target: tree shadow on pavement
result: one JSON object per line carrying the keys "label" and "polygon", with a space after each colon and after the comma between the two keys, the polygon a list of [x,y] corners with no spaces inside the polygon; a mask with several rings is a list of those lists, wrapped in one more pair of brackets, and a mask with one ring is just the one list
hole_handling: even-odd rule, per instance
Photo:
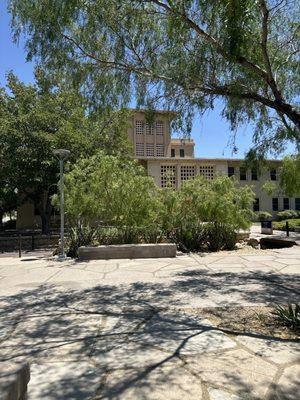
{"label": "tree shadow on pavement", "polygon": [[[195,337],[201,337],[202,352],[208,351],[216,338],[209,335],[218,330],[196,313],[185,311],[187,298],[191,299],[191,310],[194,299],[214,298],[229,304],[238,304],[239,300],[262,303],[285,302],[292,296],[296,300],[299,278],[282,274],[244,273],[216,273],[197,269],[176,274],[175,280],[164,283],[137,283],[125,285],[102,285],[82,290],[72,290],[57,286],[45,284],[31,290],[25,290],[13,296],[0,297],[0,362],[26,359],[32,362],[31,399],[93,399],[135,399],[150,399],[154,388],[164,399],[166,387],[171,388],[174,392],[171,398],[189,398],[198,391],[200,399],[203,385],[201,377],[189,370],[184,350]],[[240,388],[239,393],[248,393],[252,382],[243,382],[233,376]]]}

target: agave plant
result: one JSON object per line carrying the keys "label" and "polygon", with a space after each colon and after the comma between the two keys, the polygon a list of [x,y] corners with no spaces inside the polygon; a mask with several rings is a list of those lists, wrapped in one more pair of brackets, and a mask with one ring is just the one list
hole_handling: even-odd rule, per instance
{"label": "agave plant", "polygon": [[293,329],[299,329],[300,327],[300,305],[297,303],[293,304],[289,302],[287,306],[276,305],[272,313],[282,324],[289,327]]}

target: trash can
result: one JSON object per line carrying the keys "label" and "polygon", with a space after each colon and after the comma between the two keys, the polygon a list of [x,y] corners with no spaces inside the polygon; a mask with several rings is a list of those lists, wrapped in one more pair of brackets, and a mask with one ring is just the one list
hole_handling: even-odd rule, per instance
{"label": "trash can", "polygon": [[271,220],[267,221],[261,221],[261,234],[271,234],[269,235],[273,234],[273,221]]}

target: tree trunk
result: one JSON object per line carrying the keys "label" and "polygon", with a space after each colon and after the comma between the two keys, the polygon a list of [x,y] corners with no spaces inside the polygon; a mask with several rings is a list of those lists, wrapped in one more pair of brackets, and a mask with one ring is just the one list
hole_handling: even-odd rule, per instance
{"label": "tree trunk", "polygon": [[40,205],[39,209],[41,218],[42,227],[42,234],[49,234],[50,232],[51,211],[51,202],[49,190],[47,190],[41,195],[41,199],[39,203]]}
{"label": "tree trunk", "polygon": [[0,229],[4,228],[3,227],[3,218],[4,214],[1,210],[0,213]]}
{"label": "tree trunk", "polygon": [[49,234],[50,232],[50,220],[51,216],[45,213],[41,214],[42,230],[42,234]]}

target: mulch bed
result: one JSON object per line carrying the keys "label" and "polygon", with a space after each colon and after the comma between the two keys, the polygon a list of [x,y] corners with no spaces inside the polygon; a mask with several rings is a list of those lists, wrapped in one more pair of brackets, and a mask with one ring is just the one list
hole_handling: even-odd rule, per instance
{"label": "mulch bed", "polygon": [[240,334],[247,333],[258,334],[286,339],[300,339],[300,330],[295,331],[285,326],[281,325],[274,315],[270,313],[274,310],[270,307],[256,306],[248,306],[246,307],[226,307],[202,308],[200,312],[202,316],[208,319],[217,327],[225,330],[232,334]]}

